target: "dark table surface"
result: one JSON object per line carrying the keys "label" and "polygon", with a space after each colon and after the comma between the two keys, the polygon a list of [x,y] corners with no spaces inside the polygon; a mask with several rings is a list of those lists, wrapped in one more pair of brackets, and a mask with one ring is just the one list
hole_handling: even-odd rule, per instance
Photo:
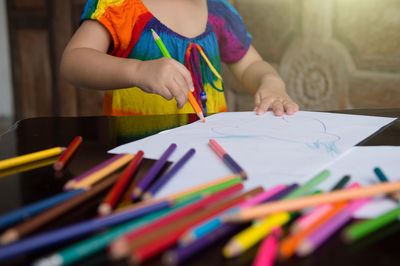
{"label": "dark table surface", "polygon": [[[105,117],[46,117],[25,119],[17,122],[7,131],[0,136],[0,160],[7,158],[57,146],[67,146],[75,136],[82,136],[84,140],[64,172],[56,174],[50,165],[19,173],[3,176],[0,171],[0,214],[4,213],[60,192],[66,181],[113,155],[107,154],[107,150],[127,142],[139,139],[165,129],[185,124],[184,116],[174,115],[161,116]],[[400,223],[396,222],[388,226],[364,240],[352,245],[343,244],[337,234],[320,248],[315,254],[301,259],[295,257],[289,260],[276,263],[279,265],[400,265],[400,253],[397,246],[400,241]],[[223,239],[199,255],[187,261],[184,265],[251,265],[257,250],[257,245],[238,258],[226,260],[222,257],[221,250],[227,239]],[[400,120],[398,119],[358,144],[366,146],[383,145],[400,145]],[[38,231],[44,231],[74,222],[86,219],[96,215],[96,207],[104,195],[99,196],[86,204],[55,221]],[[341,113],[395,117],[400,117],[400,108],[398,109],[372,109],[336,111]],[[0,264],[5,265],[27,264],[44,255],[51,253],[64,245],[48,249],[23,256]],[[124,265],[125,261],[115,262],[109,262],[105,250],[81,262],[80,265]],[[161,265],[160,257],[158,256],[142,265]],[[141,171],[145,171],[152,164],[153,160],[147,160]],[[164,121],[174,121],[168,124]]]}

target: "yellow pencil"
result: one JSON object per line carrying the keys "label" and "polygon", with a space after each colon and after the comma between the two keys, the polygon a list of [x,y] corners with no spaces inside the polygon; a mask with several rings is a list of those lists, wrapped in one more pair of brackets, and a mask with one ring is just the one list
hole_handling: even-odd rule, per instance
{"label": "yellow pencil", "polygon": [[234,236],[223,249],[223,255],[228,258],[234,257],[239,255],[253,246],[258,242],[262,240],[272,229],[276,227],[280,227],[290,221],[291,215],[287,212],[280,212],[282,213],[277,213],[261,221],[257,222],[251,226]]}
{"label": "yellow pencil", "polygon": [[86,189],[90,188],[93,184],[122,167],[128,163],[134,158],[134,154],[125,154],[125,155],[118,159],[114,161],[105,167],[100,170],[93,173],[73,185],[70,189],[78,189],[82,188]]}
{"label": "yellow pencil", "polygon": [[61,154],[65,149],[66,148],[60,147],[56,147],[48,149],[32,153],[23,155],[16,157],[0,161],[0,171],[9,168],[32,162],[51,157]]}
{"label": "yellow pencil", "polygon": [[362,198],[366,198],[383,194],[394,193],[392,192],[400,191],[400,181],[395,182],[387,182],[369,186],[367,187],[355,188],[348,190],[339,190],[323,194],[314,195],[284,200],[261,204],[254,207],[245,208],[235,213],[224,218],[224,222],[234,222],[240,221],[240,222],[263,218],[271,214],[286,211],[295,211],[310,207],[316,206],[322,204],[332,203]]}

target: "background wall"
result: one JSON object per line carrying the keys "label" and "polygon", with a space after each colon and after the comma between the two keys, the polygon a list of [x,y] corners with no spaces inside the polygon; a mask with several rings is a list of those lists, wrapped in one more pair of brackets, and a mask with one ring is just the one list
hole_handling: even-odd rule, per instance
{"label": "background wall", "polygon": [[[242,16],[249,31],[253,36],[253,44],[263,57],[275,67],[282,76],[287,85],[288,92],[299,104],[302,110],[331,110],[357,108],[381,108],[400,107],[400,0],[227,0],[234,5]],[[7,5],[10,30],[13,75],[16,119],[39,116],[63,115],[69,116],[102,115],[102,93],[77,89],[67,84],[59,77],[59,62],[65,45],[78,26],[79,18],[86,0],[7,0]],[[230,111],[253,110],[253,97],[244,92],[224,68],[223,75],[226,83],[228,106]]]}
{"label": "background wall", "polygon": [[[234,0],[230,1],[239,11],[253,37],[253,44],[265,60],[273,64],[285,80],[289,94],[299,103],[302,110],[328,110],[358,108],[381,108],[400,107],[400,1],[395,0]],[[253,103],[253,98],[240,92],[240,87],[232,77],[226,76],[225,80],[233,90],[228,95],[230,110],[250,110]]]}
{"label": "background wall", "polygon": [[0,123],[5,123],[12,117],[14,112],[13,107],[13,103],[11,77],[10,55],[9,50],[8,25],[6,9],[6,3],[4,0],[0,0]]}

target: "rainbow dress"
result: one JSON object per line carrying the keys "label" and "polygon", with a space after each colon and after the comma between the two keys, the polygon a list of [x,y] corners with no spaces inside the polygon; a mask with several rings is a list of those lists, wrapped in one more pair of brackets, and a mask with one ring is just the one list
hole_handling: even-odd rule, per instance
{"label": "rainbow dress", "polygon": [[[246,53],[250,45],[251,37],[248,33],[242,19],[235,9],[224,0],[207,0],[208,8],[208,19],[205,31],[197,37],[189,38],[182,36],[170,29],[158,20],[146,7],[141,0],[89,0],[86,5],[82,16],[81,21],[88,19],[96,20],[106,28],[112,37],[112,46],[108,54],[120,57],[144,60],[152,60],[163,57],[152,36],[151,28],[159,35],[172,57],[183,64],[190,70],[194,83],[195,90],[193,94],[205,113],[215,113],[227,111],[226,101],[224,95],[224,84],[219,75],[221,71],[221,62],[232,63],[239,61]],[[193,114],[194,110],[188,101],[181,110],[177,108],[175,99],[168,101],[159,95],[146,93],[136,87],[105,91],[104,102],[104,114],[113,116],[159,114]]]}

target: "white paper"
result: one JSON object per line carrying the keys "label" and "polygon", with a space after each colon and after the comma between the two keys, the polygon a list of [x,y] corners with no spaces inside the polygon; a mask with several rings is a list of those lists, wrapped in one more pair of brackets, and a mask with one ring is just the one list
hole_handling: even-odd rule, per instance
{"label": "white paper", "polygon": [[[331,174],[327,180],[320,185],[320,188],[324,190],[328,190],[345,175],[351,175],[350,183],[357,182],[364,186],[367,186],[379,183],[379,180],[374,172],[374,167],[379,167],[384,173],[390,181],[400,181],[400,146],[358,146],[352,148],[345,154],[328,166],[327,167],[331,172]],[[364,206],[353,215],[354,218],[373,218],[385,213],[398,206],[394,201],[389,199],[386,197],[379,197]]]}
{"label": "white paper", "polygon": [[206,118],[206,124],[199,121],[177,128],[171,129],[143,139],[123,145],[109,151],[111,153],[135,153],[139,150],[143,150],[146,158],[158,159],[171,143],[177,143],[177,150],[170,156],[170,161],[177,161],[191,148],[195,148],[196,153],[189,161],[169,182],[160,192],[157,196],[163,196],[228,175],[232,174],[231,170],[227,167],[208,145],[209,139],[214,138],[247,173],[249,178],[245,183],[246,189],[262,186],[266,189],[278,184],[303,183],[328,165],[332,161],[358,143],[382,127],[392,122],[396,118],[389,118],[317,112],[298,111],[295,115],[278,117],[269,112],[259,117],[253,112],[232,112],[216,114]]}

